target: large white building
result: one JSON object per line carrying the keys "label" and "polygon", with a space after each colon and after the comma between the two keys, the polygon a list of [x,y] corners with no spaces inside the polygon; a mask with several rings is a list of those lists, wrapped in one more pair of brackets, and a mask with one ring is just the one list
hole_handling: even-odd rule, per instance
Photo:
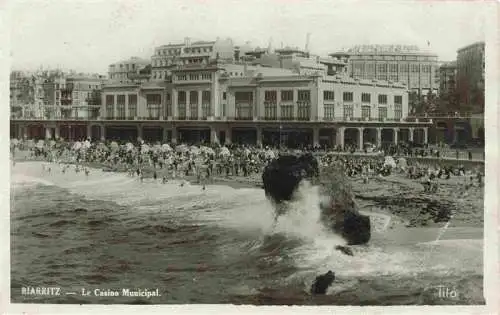
{"label": "large white building", "polygon": [[[330,58],[320,58],[298,49],[285,48],[274,51],[234,47],[231,40],[201,41],[195,42],[187,38],[183,44],[171,44],[157,47],[151,61],[151,77],[146,80],[112,81],[102,87],[99,117],[81,123],[79,133],[96,138],[134,140],[139,137],[149,141],[236,143],[244,143],[256,145],[285,144],[291,147],[307,144],[312,145],[343,146],[350,144],[362,149],[366,142],[382,145],[406,140],[425,143],[430,122],[421,120],[405,121],[408,114],[408,89],[406,85],[392,80],[365,79],[348,77],[346,67],[347,61],[340,57]],[[45,128],[45,135],[57,135],[62,122],[41,122],[32,128]],[[24,121],[13,128],[21,128],[19,132],[31,135]],[[235,59],[236,52],[246,54]]]}
{"label": "large white building", "polygon": [[275,143],[280,141],[292,146],[302,143],[344,146],[347,142],[361,147],[367,142],[380,145],[402,140],[426,141],[428,123],[418,122],[407,123],[404,119],[408,113],[408,92],[405,85],[386,81],[353,79],[343,75],[331,76],[320,73],[301,75],[289,69],[217,63],[204,65],[181,67],[171,70],[172,76],[169,82],[155,81],[140,85],[108,85],[103,88],[102,128],[99,135],[113,138],[123,136],[131,139],[138,137],[154,140],[197,142],[201,140],[226,143],[230,142],[249,143],[258,145]]}

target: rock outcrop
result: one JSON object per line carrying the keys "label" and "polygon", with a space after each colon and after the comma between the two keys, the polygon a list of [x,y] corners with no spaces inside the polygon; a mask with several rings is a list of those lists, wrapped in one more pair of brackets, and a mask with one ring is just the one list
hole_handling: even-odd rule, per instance
{"label": "rock outcrop", "polygon": [[370,240],[371,234],[371,228],[369,216],[362,215],[356,210],[353,196],[350,192],[347,181],[343,182],[337,175],[343,176],[343,169],[338,169],[320,174],[318,162],[314,156],[310,154],[305,154],[300,156],[289,155],[281,156],[277,159],[271,162],[265,169],[262,176],[266,196],[276,204],[276,213],[279,215],[287,211],[283,207],[282,202],[291,200],[301,181],[305,179],[310,180],[313,184],[317,184],[321,185],[321,194],[327,196],[331,201],[327,204],[321,206],[322,212],[322,222],[329,228],[336,233],[340,235],[351,245],[365,244]]}
{"label": "rock outcrop", "polygon": [[305,154],[300,156],[288,155],[281,156],[266,166],[262,176],[265,192],[268,197],[277,203],[291,199],[300,182],[304,179],[312,180],[319,175],[319,166],[317,160],[310,154]]}

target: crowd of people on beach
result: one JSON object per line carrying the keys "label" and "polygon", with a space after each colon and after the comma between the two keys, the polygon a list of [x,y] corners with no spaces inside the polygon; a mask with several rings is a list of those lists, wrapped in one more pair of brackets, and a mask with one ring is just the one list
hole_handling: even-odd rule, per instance
{"label": "crowd of people on beach", "polygon": [[[122,171],[137,178],[142,182],[147,178],[165,183],[173,179],[179,179],[181,187],[190,179],[202,185],[203,189],[215,178],[232,178],[236,177],[253,178],[259,181],[264,168],[268,163],[282,154],[299,154],[308,152],[317,156],[321,168],[340,162],[347,176],[362,178],[364,183],[374,176],[388,176],[392,174],[398,174],[413,180],[420,180],[426,192],[435,192],[438,188],[437,180],[442,178],[446,180],[454,176],[464,177],[467,186],[483,186],[483,176],[482,169],[468,170],[462,165],[431,162],[427,163],[412,160],[411,157],[435,149],[423,148],[413,148],[406,144],[389,147],[385,152],[376,149],[356,155],[343,152],[337,149],[325,150],[319,147],[305,147],[300,150],[292,150],[284,148],[268,147],[261,148],[236,144],[224,146],[218,145],[150,144],[140,140],[135,143],[128,142],[120,144],[115,141],[104,142],[87,140],[72,142],[51,140],[47,141],[21,141],[15,139],[11,141],[11,153],[15,158],[16,150],[29,151],[28,159],[59,163],[61,172],[65,173],[69,169],[69,165],[73,165],[75,173],[82,172],[88,176],[92,167],[99,167],[106,171]],[[44,164],[44,171],[51,172],[51,167]]]}

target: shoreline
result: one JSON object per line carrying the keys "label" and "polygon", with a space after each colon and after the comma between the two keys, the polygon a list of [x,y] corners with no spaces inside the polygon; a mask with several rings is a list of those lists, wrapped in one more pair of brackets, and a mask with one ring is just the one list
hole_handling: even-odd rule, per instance
{"label": "shoreline", "polygon": [[[464,201],[453,196],[461,183],[455,179],[439,183],[444,193],[431,195],[423,193],[420,182],[401,177],[398,173],[385,178],[376,177],[370,178],[368,184],[363,184],[361,178],[351,178],[351,184],[355,198],[358,205],[358,209],[367,215],[373,214],[378,218],[385,217],[386,222],[385,231],[403,227],[408,229],[413,228],[440,227],[444,226],[445,222],[435,222],[425,214],[420,213],[428,203],[437,203],[444,206],[454,208],[456,203],[463,206]],[[156,169],[157,175],[157,181],[161,183],[162,177],[166,176],[168,181],[184,181],[193,186],[210,186],[214,185],[230,187],[234,189],[263,189],[261,175],[255,173],[252,177],[234,176],[214,176],[208,180],[199,182],[196,176],[192,175],[173,178],[167,169]],[[454,211],[454,216],[450,221],[453,226],[483,227],[485,222],[477,217],[477,211],[469,211],[457,207],[459,211]],[[111,170],[109,165],[92,162],[86,162],[81,165],[105,172],[125,173],[126,169],[121,165]],[[48,162],[42,159],[29,159],[18,156],[14,159],[17,163],[30,162],[49,163],[54,164],[54,162]],[[144,179],[152,179],[155,169],[151,166],[143,167]],[[408,203],[414,203],[415,207],[407,208]],[[401,205],[401,199],[409,199]],[[469,199],[469,208],[474,208]],[[65,164],[76,165],[72,161]],[[462,209],[464,213],[457,213]],[[485,212],[479,209],[480,214]],[[475,196],[466,196],[470,198]]]}

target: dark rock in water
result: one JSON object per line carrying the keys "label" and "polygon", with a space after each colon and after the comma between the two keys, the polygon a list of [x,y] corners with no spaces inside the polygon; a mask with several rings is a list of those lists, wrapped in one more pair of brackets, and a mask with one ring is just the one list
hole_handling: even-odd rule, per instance
{"label": "dark rock in water", "polygon": [[319,166],[317,160],[310,154],[306,154],[301,156],[287,155],[282,156],[268,164],[264,170],[262,177],[265,191],[267,196],[277,203],[287,200],[291,200],[292,197],[299,184],[302,179],[311,179],[318,176],[319,172]]}
{"label": "dark rock in water", "polygon": [[371,236],[371,227],[370,220],[369,216],[363,215],[358,213],[350,212],[346,212],[344,216],[343,229],[342,234],[343,238],[347,240],[349,245],[353,245],[366,244],[370,240]]}
{"label": "dark rock in water", "polygon": [[326,294],[327,289],[331,286],[335,279],[335,273],[331,271],[328,271],[328,272],[324,274],[317,277],[316,278],[311,287],[311,294],[315,295],[322,294]]}
{"label": "dark rock in water", "polygon": [[[282,156],[268,164],[264,170],[262,177],[266,196],[276,203],[276,214],[279,215],[286,212],[286,206],[280,203],[291,200],[300,183],[303,179],[307,179],[314,183],[320,178],[319,165],[315,157],[311,154],[306,154],[301,156],[288,155]],[[340,180],[339,183],[327,173],[325,181],[320,184],[325,188],[323,194],[327,196],[333,196],[334,201],[330,205],[322,206],[322,219],[323,223],[347,240],[349,245],[365,244],[370,240],[371,232],[370,218],[367,216],[359,214],[355,208],[353,198],[349,193],[345,193],[345,185]],[[332,176],[333,177],[337,174],[342,174],[342,170],[335,170]]]}
{"label": "dark rock in water", "polygon": [[344,246],[339,245],[335,247],[335,249],[340,251],[345,254],[350,256],[354,256],[353,252],[352,251],[349,247],[345,246]]}

